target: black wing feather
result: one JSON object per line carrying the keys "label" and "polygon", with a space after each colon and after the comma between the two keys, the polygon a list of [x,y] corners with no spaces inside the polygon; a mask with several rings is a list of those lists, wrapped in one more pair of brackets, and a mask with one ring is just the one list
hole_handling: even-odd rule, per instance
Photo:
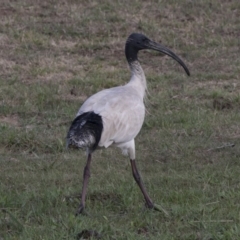
{"label": "black wing feather", "polygon": [[101,116],[93,112],[85,112],[75,118],[71,125],[67,135],[67,147],[87,148],[91,151],[94,151],[97,147],[100,140],[103,129],[103,125],[102,118]]}

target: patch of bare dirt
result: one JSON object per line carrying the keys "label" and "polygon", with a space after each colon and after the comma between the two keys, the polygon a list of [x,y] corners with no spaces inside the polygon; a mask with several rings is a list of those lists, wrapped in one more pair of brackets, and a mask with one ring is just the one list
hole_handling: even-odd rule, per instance
{"label": "patch of bare dirt", "polygon": [[9,73],[16,64],[15,62],[7,59],[1,58],[0,59],[0,70],[1,68],[4,72],[5,73]]}
{"label": "patch of bare dirt", "polygon": [[205,88],[209,90],[210,89],[222,88],[223,89],[230,88],[235,89],[239,87],[238,81],[237,79],[227,80],[218,79],[218,80],[200,81],[199,82],[189,83],[190,89],[192,89]]}
{"label": "patch of bare dirt", "polygon": [[11,126],[18,127],[19,127],[20,123],[19,125],[19,117],[16,115],[12,115],[10,116],[0,116],[0,123],[5,123]]}
{"label": "patch of bare dirt", "polygon": [[70,101],[74,101],[78,100],[79,102],[83,101],[87,99],[87,96],[85,95],[81,95],[75,94],[77,95],[71,94],[66,95],[62,96],[59,98]]}
{"label": "patch of bare dirt", "polygon": [[122,202],[122,196],[119,194],[109,192],[111,193],[109,193],[95,192],[97,193],[92,193],[89,197],[91,201],[102,201],[100,202],[110,201],[114,203],[114,202],[117,203]]}
{"label": "patch of bare dirt", "polygon": [[39,76],[37,79],[37,81],[44,82],[57,82],[66,81],[72,78],[73,76],[73,74],[69,72],[62,72],[58,73],[52,73],[48,74],[45,76]]}
{"label": "patch of bare dirt", "polygon": [[215,98],[213,101],[213,108],[217,110],[232,109],[233,107],[233,103],[228,99],[226,99],[222,97],[217,97],[219,98]]}
{"label": "patch of bare dirt", "polygon": [[85,229],[83,230],[79,233],[78,233],[76,238],[78,239],[76,240],[85,239],[101,239],[101,234],[94,230],[89,230]]}
{"label": "patch of bare dirt", "polygon": [[13,14],[16,13],[16,9],[15,9],[11,7],[4,7],[0,8],[0,16],[9,16],[9,14]]}
{"label": "patch of bare dirt", "polygon": [[137,232],[138,234],[143,235],[148,235],[149,234],[149,230],[148,227],[144,226],[140,228],[137,230]]}

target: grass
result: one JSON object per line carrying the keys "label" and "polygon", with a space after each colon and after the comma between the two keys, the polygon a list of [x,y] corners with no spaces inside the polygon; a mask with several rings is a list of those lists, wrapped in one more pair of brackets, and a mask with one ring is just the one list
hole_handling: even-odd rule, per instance
{"label": "grass", "polygon": [[[0,9],[0,161],[0,239],[176,239],[207,240],[240,238],[240,183],[239,179],[240,165],[240,119],[239,50],[240,4],[238,0],[164,1],[95,1],[91,0],[77,1],[35,1],[31,0],[15,1],[3,0]],[[185,61],[191,72],[191,78],[187,77],[181,68],[173,60],[150,51],[141,52],[139,57],[148,80],[147,115],[142,129],[136,140],[137,163],[149,194],[156,203],[162,205],[170,214],[169,218],[162,213],[145,210],[143,198],[132,176],[129,160],[116,149],[100,150],[93,155],[92,174],[88,189],[87,204],[88,216],[74,217],[82,184],[82,174],[86,158],[84,151],[65,151],[65,138],[68,128],[78,109],[86,98],[97,91],[126,83],[130,75],[124,55],[125,40],[131,32],[141,32],[172,49]]]}

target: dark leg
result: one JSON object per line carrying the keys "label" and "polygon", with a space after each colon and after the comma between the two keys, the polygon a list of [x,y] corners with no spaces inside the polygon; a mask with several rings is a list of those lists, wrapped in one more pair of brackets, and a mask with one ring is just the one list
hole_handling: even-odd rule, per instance
{"label": "dark leg", "polygon": [[146,202],[146,206],[151,209],[154,208],[154,205],[152,201],[147,193],[140,176],[138,170],[136,166],[135,160],[130,159],[131,162],[132,172],[134,178],[141,190],[144,196]]}
{"label": "dark leg", "polygon": [[162,211],[168,218],[169,214],[161,205],[157,205],[153,203],[146,191],[143,185],[143,183],[140,176],[136,166],[135,160],[130,159],[131,163],[132,170],[133,176],[135,180],[140,188],[144,196],[146,202],[146,206],[151,209],[157,210],[158,211]]}
{"label": "dark leg", "polygon": [[81,197],[81,201],[78,209],[76,213],[76,215],[81,214],[83,211],[85,207],[86,190],[87,190],[88,181],[90,177],[90,167],[91,159],[91,155],[89,152],[86,165],[84,169],[83,178],[83,184]]}

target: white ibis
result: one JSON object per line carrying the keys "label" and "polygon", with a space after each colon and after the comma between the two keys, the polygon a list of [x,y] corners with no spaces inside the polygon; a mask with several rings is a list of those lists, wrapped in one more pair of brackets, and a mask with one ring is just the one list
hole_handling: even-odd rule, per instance
{"label": "white ibis", "polygon": [[135,163],[135,138],[141,129],[144,120],[145,114],[144,98],[146,90],[146,80],[144,72],[138,60],[137,56],[139,50],[148,49],[156,50],[169,56],[176,60],[184,69],[189,76],[190,72],[182,60],[170,50],[164,46],[152,41],[142,34],[136,33],[132,33],[127,39],[125,47],[125,53],[131,72],[131,80],[125,85],[103,90],[93,95],[86,100],[80,108],[74,120],[71,125],[67,135],[67,146],[86,149],[87,155],[87,161],[83,175],[83,184],[80,204],[76,214],[82,213],[85,207],[85,201],[88,182],[90,175],[90,165],[93,152],[100,147],[108,147],[114,145],[122,149],[123,152],[128,154],[130,158],[132,173],[135,180],[140,188],[145,199],[147,208],[159,210],[148,195],[146,191]]}

